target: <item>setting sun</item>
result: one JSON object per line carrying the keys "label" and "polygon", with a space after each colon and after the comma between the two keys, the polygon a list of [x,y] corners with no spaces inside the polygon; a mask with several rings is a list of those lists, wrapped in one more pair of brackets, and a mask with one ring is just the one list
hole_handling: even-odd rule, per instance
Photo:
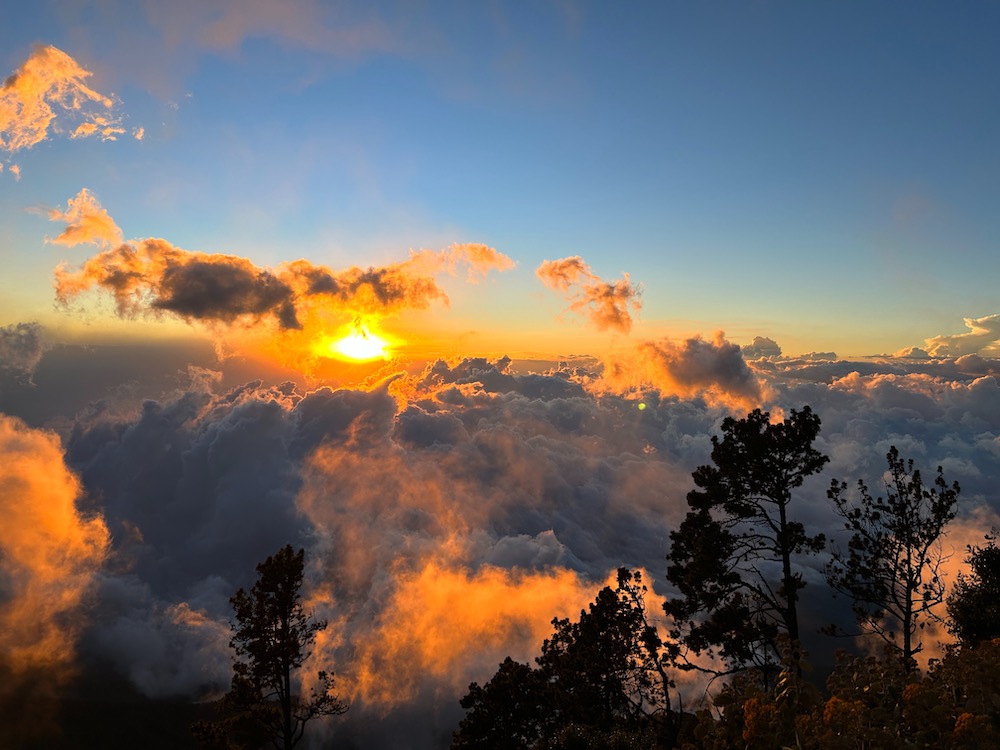
{"label": "setting sun", "polygon": [[322,356],[332,357],[361,362],[379,359],[388,359],[391,343],[386,339],[371,332],[366,324],[354,324],[346,334],[338,338],[326,338],[317,349]]}

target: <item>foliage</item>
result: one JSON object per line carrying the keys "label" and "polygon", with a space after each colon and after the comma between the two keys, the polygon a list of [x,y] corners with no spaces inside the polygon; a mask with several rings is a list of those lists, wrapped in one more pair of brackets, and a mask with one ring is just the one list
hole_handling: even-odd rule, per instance
{"label": "foliage", "polygon": [[616,588],[604,587],[576,622],[557,618],[551,621],[556,631],[543,642],[536,669],[507,658],[484,687],[472,682],[467,695],[459,702],[467,712],[453,738],[452,748],[574,748],[579,737],[603,737],[611,747],[624,747],[647,732],[669,734],[673,729],[670,695],[671,684],[663,659],[663,644],[648,618],[641,574],[620,568]]}
{"label": "foliage", "polygon": [[827,684],[828,695],[825,699],[796,673],[788,661],[774,689],[767,689],[751,670],[737,675],[714,699],[715,714],[707,708],[699,712],[699,723],[691,740],[682,746],[686,750],[771,750],[775,748],[810,748],[816,750],[850,750],[928,748],[963,750],[1000,746],[1000,641],[992,641],[973,649],[949,650],[940,661],[932,661],[929,673],[922,677],[918,671],[907,671],[895,652],[888,648],[886,658],[852,656],[842,651]]}
{"label": "foliage", "polygon": [[859,500],[855,505],[846,498],[846,483],[833,480],[828,495],[851,535],[846,554],[834,548],[826,573],[829,585],[851,598],[855,615],[863,632],[876,635],[899,652],[907,671],[914,666],[913,657],[923,649],[918,634],[926,619],[939,619],[933,610],[944,598],[944,584],[939,575],[943,557],[940,541],[945,526],[953,519],[960,490],[958,483],[947,486],[940,466],[933,487],[925,486],[919,471],[913,469],[913,460],[903,461],[894,445],[887,454],[889,480],[885,481],[886,497],[873,497],[862,480],[858,480]]}
{"label": "foliage", "polygon": [[[733,670],[756,664],[764,668],[767,676],[775,671],[779,634],[785,633],[793,645],[799,641],[798,593],[804,585],[803,577],[793,569],[797,556],[818,552],[825,543],[824,535],[809,536],[802,525],[788,516],[793,492],[807,477],[819,471],[829,459],[812,447],[820,428],[820,419],[806,406],[779,423],[771,423],[769,414],[756,409],[741,420],[727,418],[722,425],[723,437],[713,436],[712,465],[700,466],[692,475],[697,488],[686,495],[690,510],[678,530],[672,531],[667,576],[682,596],[665,603],[665,611],[677,624],[672,634],[695,654],[720,655]],[[777,565],[781,572],[776,581],[768,571]]]}
{"label": "foliage", "polygon": [[303,611],[300,590],[303,580],[304,550],[294,551],[290,545],[286,546],[257,566],[258,580],[249,593],[241,589],[230,599],[235,614],[230,645],[236,653],[231,691],[224,700],[224,708],[229,714],[224,720],[198,725],[194,731],[203,743],[213,747],[229,747],[234,736],[253,740],[261,736],[278,750],[290,750],[302,739],[306,724],[317,717],[344,713],[348,708],[333,693],[333,672],[319,671],[309,697],[304,699],[294,692],[296,672],[310,655],[317,633],[327,628],[326,621],[314,620]]}
{"label": "foliage", "polygon": [[820,702],[819,691],[802,677],[802,671],[808,667],[802,654],[797,651],[786,636],[778,640],[781,657],[781,668],[771,688],[760,671],[751,669],[740,672],[713,698],[714,715],[710,709],[700,710],[692,739],[683,747],[707,750],[726,750],[737,747],[753,750],[766,750],[797,745],[799,741],[798,719]]}
{"label": "foliage", "polygon": [[543,738],[533,750],[650,750],[657,747],[658,734],[654,725],[643,725],[627,727],[618,726],[609,730],[576,724],[572,724],[558,730],[552,737]]}
{"label": "foliage", "polygon": [[858,657],[842,651],[838,653],[837,665],[827,681],[829,698],[797,721],[803,746],[834,750],[860,748],[891,748],[899,746],[903,733],[900,719],[904,696],[908,685],[916,682],[917,674],[907,673],[899,659],[878,659],[874,656]]}
{"label": "foliage", "polygon": [[987,546],[968,547],[969,555],[965,561],[971,568],[969,576],[960,572],[947,599],[947,611],[950,619],[949,630],[963,645],[974,646],[982,642],[1000,637],[1000,549],[996,545],[996,530],[986,536]]}
{"label": "foliage", "polygon": [[885,659],[852,657],[842,654],[828,682],[830,696],[826,703],[798,720],[803,746],[829,750],[861,748],[899,748],[928,747],[957,750],[1000,746],[1000,642],[988,642],[975,649],[949,650],[941,660],[932,660],[929,674],[922,678],[916,670],[907,671],[894,651]]}

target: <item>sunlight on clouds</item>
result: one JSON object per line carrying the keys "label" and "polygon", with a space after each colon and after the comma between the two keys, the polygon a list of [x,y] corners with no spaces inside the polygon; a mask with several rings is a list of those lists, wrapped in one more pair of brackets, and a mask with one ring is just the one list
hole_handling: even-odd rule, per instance
{"label": "sunlight on clouds", "polygon": [[355,639],[355,658],[343,678],[350,697],[387,708],[413,699],[425,680],[458,692],[509,655],[527,661],[535,655],[542,640],[552,633],[551,618],[577,615],[593,598],[600,585],[582,579],[571,570],[523,571],[484,566],[475,571],[431,561],[416,570],[399,574],[390,599],[372,628]]}
{"label": "sunlight on clouds", "polygon": [[67,210],[52,209],[48,213],[49,220],[66,223],[65,229],[55,238],[47,241],[51,243],[72,247],[79,244],[92,243],[106,248],[122,243],[122,232],[106,210],[102,208],[96,197],[88,189],[82,188],[75,198],[68,199]]}
{"label": "sunlight on clouds", "polygon": [[710,341],[697,336],[681,341],[666,339],[642,342],[629,351],[612,354],[605,359],[605,368],[601,378],[590,383],[588,387],[596,393],[604,392],[622,394],[639,391],[645,387],[654,387],[664,394],[688,398],[704,398],[708,403],[734,411],[746,411],[763,405],[771,396],[771,391],[743,358],[739,346],[727,340],[720,330]]}
{"label": "sunlight on clouds", "polygon": [[536,271],[536,275],[548,287],[564,293],[570,302],[570,310],[587,316],[599,331],[611,330],[623,333],[630,332],[633,320],[630,310],[637,312],[641,307],[639,287],[631,283],[627,272],[620,281],[607,282],[597,277],[579,255],[552,261],[545,260]]}
{"label": "sunlight on clouds", "polygon": [[385,360],[389,359],[392,343],[382,335],[372,331],[370,326],[364,321],[358,320],[348,326],[344,327],[335,337],[322,337],[314,344],[313,353],[318,357],[332,357],[361,362],[379,359]]}
{"label": "sunlight on clouds", "polygon": [[0,149],[9,153],[31,148],[46,139],[52,131],[69,133],[71,138],[86,137],[96,135],[105,140],[111,140],[124,131],[114,113],[115,100],[86,86],[85,80],[93,75],[64,52],[52,46],[37,46],[28,58],[4,83],[0,91]]}
{"label": "sunlight on clouds", "polygon": [[[272,269],[260,267],[244,257],[184,250],[163,239],[152,238],[121,242],[121,231],[91,193],[85,189],[69,202],[67,211],[51,210],[49,219],[67,223],[66,229],[52,242],[69,246],[92,241],[105,248],[75,269],[64,262],[55,269],[57,302],[65,306],[84,293],[95,291],[111,294],[119,317],[172,315],[207,328],[214,336],[220,351],[271,355],[279,362],[309,375],[318,360],[336,355],[354,362],[384,358],[400,343],[377,331],[380,321],[405,311],[426,309],[435,303],[447,305],[450,299],[435,277],[443,272],[454,275],[465,268],[468,283],[475,283],[491,272],[514,268],[511,258],[483,244],[456,244],[441,250],[412,250],[405,261],[380,267],[352,267],[339,272],[300,258]],[[341,329],[336,337],[328,332]]]}
{"label": "sunlight on clouds", "polygon": [[107,529],[100,518],[84,518],[74,505],[82,490],[78,479],[65,467],[60,441],[55,434],[32,429],[16,419],[0,415],[0,498],[0,554],[4,561],[4,600],[0,607],[0,644],[6,659],[15,670],[44,664],[66,668],[74,658],[75,636],[84,621],[76,612],[105,557],[109,541]]}
{"label": "sunlight on clouds", "polygon": [[965,318],[964,321],[969,330],[965,333],[952,335],[940,335],[925,340],[926,350],[931,357],[956,357],[969,354],[981,354],[985,356],[1000,356],[1000,313],[977,318]]}

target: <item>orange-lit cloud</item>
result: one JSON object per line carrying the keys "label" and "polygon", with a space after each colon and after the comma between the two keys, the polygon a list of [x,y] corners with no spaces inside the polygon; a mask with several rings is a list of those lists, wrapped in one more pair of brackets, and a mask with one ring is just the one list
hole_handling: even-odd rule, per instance
{"label": "orange-lit cloud", "polygon": [[544,261],[536,271],[537,276],[550,288],[564,293],[570,302],[570,310],[587,316],[599,331],[610,330],[627,333],[632,329],[632,312],[638,311],[641,307],[639,286],[631,284],[628,274],[623,274],[622,280],[604,281],[594,274],[580,256],[573,256],[553,261]]}
{"label": "orange-lit cloud", "polygon": [[298,327],[291,288],[268,270],[257,268],[248,260],[234,256],[184,251],[161,239],[146,239],[110,248],[89,259],[76,271],[63,264],[56,269],[56,297],[63,304],[94,286],[112,293],[119,315],[132,316],[142,312],[170,312],[188,320],[214,320],[231,323],[241,319],[257,320],[271,314],[286,328]]}
{"label": "orange-lit cloud", "polygon": [[[245,340],[242,347],[274,357],[307,373],[316,357],[332,356],[338,338],[360,330],[377,337],[376,321],[409,310],[425,309],[436,303],[448,305],[448,296],[435,277],[441,273],[457,274],[464,267],[469,283],[474,283],[491,271],[506,271],[515,265],[509,257],[482,244],[456,244],[439,251],[412,251],[405,261],[380,267],[353,267],[339,271],[301,259],[268,270],[238,256],[184,250],[155,237],[121,243],[121,231],[91,193],[84,189],[70,201],[66,211],[50,211],[50,218],[68,225],[53,242],[69,246],[91,241],[106,248],[75,269],[64,263],[55,270],[56,298],[63,305],[90,289],[111,293],[119,316],[171,314],[187,321],[208,324],[223,338],[230,333],[229,347],[239,349],[236,338],[253,339],[251,347]],[[267,320],[271,325],[251,331],[252,324]]]}
{"label": "orange-lit cloud", "polygon": [[605,368],[602,378],[590,385],[597,391],[606,390],[622,394],[652,386],[665,395],[678,396],[685,399],[701,397],[710,403],[734,410],[749,410],[761,405],[766,396],[762,381],[743,359],[739,346],[726,340],[721,330],[710,341],[697,336],[680,341],[666,339],[642,342],[629,353],[611,355],[605,361]]}
{"label": "orange-lit cloud", "polygon": [[106,528],[101,518],[85,518],[74,505],[81,492],[80,482],[64,465],[62,449],[57,435],[29,428],[18,420],[0,414],[0,520],[0,557],[3,561],[4,597],[0,609],[0,652],[13,669],[20,670],[42,665],[54,667],[49,678],[64,674],[74,658],[75,636],[84,621],[77,612],[104,558],[109,540]]}
{"label": "orange-lit cloud", "polygon": [[104,247],[115,246],[122,242],[122,232],[106,210],[102,208],[95,196],[88,189],[82,188],[75,198],[68,199],[67,210],[51,209],[47,217],[52,221],[65,222],[66,228],[55,238],[48,241],[52,243],[71,247],[79,244],[92,243]]}
{"label": "orange-lit cloud", "polygon": [[84,83],[92,74],[80,66],[72,57],[52,46],[37,46],[27,60],[0,86],[0,151],[11,153],[30,148],[46,139],[51,132],[61,131],[73,138],[97,136],[105,140],[113,140],[124,131],[114,112],[115,100],[90,88]]}
{"label": "orange-lit cloud", "polygon": [[471,680],[494,668],[507,655],[526,662],[538,653],[541,641],[552,633],[552,617],[576,617],[601,587],[568,570],[522,571],[485,566],[476,571],[429,562],[418,570],[403,573],[396,579],[391,598],[380,613],[374,627],[358,633],[353,642],[355,657],[344,680],[352,698],[387,708],[410,700],[430,682],[445,695],[461,694]]}
{"label": "orange-lit cloud", "polygon": [[[1000,513],[987,506],[978,506],[967,515],[956,519],[946,527],[939,548],[943,560],[939,572],[945,588],[946,597],[951,590],[960,572],[967,575],[970,571],[966,561],[970,547],[986,547],[985,535],[993,529],[1000,528]],[[942,603],[931,609],[931,617],[926,618],[916,636],[923,642],[923,650],[917,659],[925,668],[929,659],[943,657],[945,645],[954,641],[954,637],[946,630],[946,605]],[[949,482],[952,478],[946,471],[945,476]],[[924,471],[934,468],[927,466]],[[960,496],[959,505],[964,500]],[[931,476],[929,470],[925,476]]]}

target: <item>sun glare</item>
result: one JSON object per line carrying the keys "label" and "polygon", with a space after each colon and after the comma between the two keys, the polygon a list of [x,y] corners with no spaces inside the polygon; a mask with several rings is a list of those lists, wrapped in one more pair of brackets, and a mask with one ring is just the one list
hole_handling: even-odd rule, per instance
{"label": "sun glare", "polygon": [[365,324],[356,324],[345,334],[338,338],[326,338],[318,348],[318,353],[324,356],[359,362],[363,362],[378,359],[389,359],[389,352],[391,345],[389,341],[371,332]]}

